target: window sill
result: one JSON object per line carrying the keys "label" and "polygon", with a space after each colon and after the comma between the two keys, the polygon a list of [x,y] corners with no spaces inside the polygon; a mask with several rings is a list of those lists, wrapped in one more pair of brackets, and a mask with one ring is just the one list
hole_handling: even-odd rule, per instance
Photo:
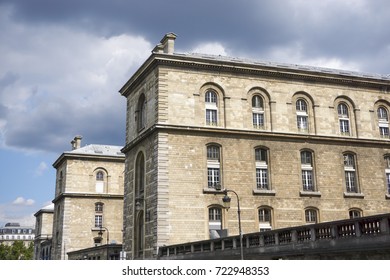
{"label": "window sill", "polygon": [[386,199],[390,199],[390,194],[386,194],[385,197]]}
{"label": "window sill", "polygon": [[253,195],[261,195],[274,196],[276,195],[276,191],[274,190],[269,190],[257,189],[253,189]]}
{"label": "window sill", "polygon": [[210,194],[219,194],[224,193],[224,189],[218,190],[217,190],[213,188],[204,188],[203,191],[203,193]]}
{"label": "window sill", "polygon": [[300,194],[300,196],[309,197],[321,197],[321,193],[318,191],[302,191],[301,189]]}
{"label": "window sill", "polygon": [[344,192],[344,198],[364,198],[364,194],[362,193],[354,193]]}

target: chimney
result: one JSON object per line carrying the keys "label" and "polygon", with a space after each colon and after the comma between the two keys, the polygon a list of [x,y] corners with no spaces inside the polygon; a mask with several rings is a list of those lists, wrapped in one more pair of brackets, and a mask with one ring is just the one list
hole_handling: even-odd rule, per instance
{"label": "chimney", "polygon": [[161,45],[156,45],[158,46],[157,50],[163,49],[163,52],[169,54],[173,54],[174,52],[174,42],[177,36],[177,35],[171,32],[169,33],[167,33],[161,41],[160,40]]}
{"label": "chimney", "polygon": [[73,140],[71,141],[72,149],[73,150],[81,148],[81,142],[82,136],[78,135],[79,136],[75,136]]}

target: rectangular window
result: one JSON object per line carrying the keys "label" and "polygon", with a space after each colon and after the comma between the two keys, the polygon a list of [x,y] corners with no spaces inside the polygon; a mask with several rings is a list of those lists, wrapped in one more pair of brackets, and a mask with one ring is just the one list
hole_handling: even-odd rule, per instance
{"label": "rectangular window", "polygon": [[95,215],[95,227],[101,227],[103,225],[102,222],[102,217],[103,219],[102,215]]}
{"label": "rectangular window", "polygon": [[349,120],[342,120],[342,119],[339,121],[340,125],[340,132],[343,134],[348,134],[348,136],[350,131],[349,126]]}
{"label": "rectangular window", "polygon": [[357,190],[355,176],[355,172],[353,171],[345,171],[345,175],[346,191],[350,193],[355,193],[359,192]]}
{"label": "rectangular window", "polygon": [[387,127],[379,127],[380,131],[380,136],[384,138],[389,138],[389,128]]}
{"label": "rectangular window", "polygon": [[299,116],[298,114],[297,119],[297,126],[298,130],[303,131],[307,131],[308,129],[308,121],[307,116]]}
{"label": "rectangular window", "polygon": [[206,124],[209,125],[217,125],[217,110],[211,109],[206,109]]}
{"label": "rectangular window", "polygon": [[387,193],[390,194],[390,173],[386,173],[387,187]]}
{"label": "rectangular window", "polygon": [[268,171],[269,170],[265,169],[256,168],[256,181],[257,189],[268,189]]}
{"label": "rectangular window", "polygon": [[253,113],[253,127],[259,129],[264,127],[264,117],[263,113]]}
{"label": "rectangular window", "polygon": [[218,168],[208,168],[208,187],[211,188],[215,188],[217,184],[220,184],[220,169]]}
{"label": "rectangular window", "polygon": [[302,170],[302,180],[303,190],[306,191],[314,191],[313,177],[313,173],[312,170]]}

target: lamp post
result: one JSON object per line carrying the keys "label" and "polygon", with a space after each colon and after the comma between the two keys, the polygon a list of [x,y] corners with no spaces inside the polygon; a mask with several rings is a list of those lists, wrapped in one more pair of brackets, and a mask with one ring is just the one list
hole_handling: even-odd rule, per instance
{"label": "lamp post", "polygon": [[106,250],[107,248],[106,252],[107,254],[106,258],[108,261],[109,257],[109,253],[108,255],[109,252],[108,250],[109,238],[109,230],[105,227],[104,227],[101,224],[100,226],[100,231],[98,233],[99,236],[102,237],[103,233],[102,229],[104,228],[107,231],[107,246]]}
{"label": "lamp post", "polygon": [[234,191],[225,189],[223,192],[225,194],[222,200],[224,204],[224,207],[228,210],[230,207],[231,198],[226,194],[229,192],[231,192],[235,194],[237,199],[237,203],[238,209],[237,208],[238,220],[239,231],[240,241],[240,256],[242,261],[244,259],[243,248],[243,238],[241,226],[241,219],[240,214],[241,212],[240,207],[240,203],[238,194]]}

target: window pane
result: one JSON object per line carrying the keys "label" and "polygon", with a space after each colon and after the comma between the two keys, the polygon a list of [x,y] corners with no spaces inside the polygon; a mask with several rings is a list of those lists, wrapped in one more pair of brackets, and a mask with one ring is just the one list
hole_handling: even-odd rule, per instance
{"label": "window pane", "polygon": [[209,125],[217,125],[217,110],[211,109],[206,109],[206,124]]}
{"label": "window pane", "polygon": [[252,102],[252,107],[255,108],[263,108],[263,100],[260,96],[256,95],[254,97],[253,95]]}
{"label": "window pane", "polygon": [[266,169],[261,169],[257,168],[256,171],[256,181],[257,189],[268,189],[268,170]]}
{"label": "window pane", "polygon": [[216,93],[212,91],[208,91],[207,93],[206,91],[205,100],[208,103],[215,103],[216,105],[217,101],[217,97]]}
{"label": "window pane", "polygon": [[267,150],[263,149],[256,149],[255,152],[255,160],[257,161],[261,161],[267,163]]}
{"label": "window pane", "polygon": [[378,118],[379,120],[388,121],[388,115],[387,110],[383,107],[379,107],[377,111]]}
{"label": "window pane", "polygon": [[270,209],[262,208],[258,210],[259,217],[259,221],[262,222],[271,222],[271,213]]}
{"label": "window pane", "polygon": [[346,171],[345,173],[346,191],[348,192],[357,193],[357,190],[355,180],[355,172],[353,171]]}
{"label": "window pane", "polygon": [[215,188],[217,184],[220,184],[220,172],[219,168],[208,168],[208,187],[211,188]]}
{"label": "window pane", "polygon": [[253,113],[253,124],[254,128],[263,128],[264,126],[264,117],[263,113]]}
{"label": "window pane", "polygon": [[340,132],[344,134],[349,134],[349,120],[340,120]]}
{"label": "window pane", "polygon": [[300,99],[298,101],[297,99],[296,106],[296,110],[302,112],[307,112],[307,103],[304,101],[306,100]]}
{"label": "window pane", "polygon": [[217,146],[208,146],[207,149],[207,159],[212,160],[218,160],[218,162],[220,157],[219,154],[219,147]]}
{"label": "window pane", "polygon": [[96,180],[101,181],[105,180],[104,179],[104,175],[102,171],[98,171],[96,174]]}
{"label": "window pane", "polygon": [[212,221],[221,221],[222,213],[221,214],[221,209],[219,208],[209,208],[209,220]]}
{"label": "window pane", "polygon": [[389,136],[389,128],[387,127],[379,127],[380,132],[380,136],[386,138],[390,137]]}
{"label": "window pane", "polygon": [[308,128],[308,120],[307,116],[297,116],[297,128],[300,130],[307,130]]}
{"label": "window pane", "polygon": [[390,194],[390,173],[386,173],[387,187],[387,193]]}
{"label": "window pane", "polygon": [[308,151],[302,151],[301,154],[301,164],[305,165],[309,165],[312,166],[312,153]]}
{"label": "window pane", "polygon": [[310,209],[305,211],[305,216],[306,222],[311,223],[316,223],[317,221],[317,211],[313,209]]}
{"label": "window pane", "polygon": [[338,106],[338,115],[341,116],[347,117],[349,116],[348,112],[348,108],[346,104],[342,103],[341,102]]}
{"label": "window pane", "polygon": [[311,170],[302,170],[302,180],[303,190],[306,191],[314,191],[314,187],[312,175],[313,174]]}
{"label": "window pane", "polygon": [[354,168],[355,166],[354,157],[355,156],[351,154],[347,154],[345,155],[344,156],[344,166],[347,167]]}

